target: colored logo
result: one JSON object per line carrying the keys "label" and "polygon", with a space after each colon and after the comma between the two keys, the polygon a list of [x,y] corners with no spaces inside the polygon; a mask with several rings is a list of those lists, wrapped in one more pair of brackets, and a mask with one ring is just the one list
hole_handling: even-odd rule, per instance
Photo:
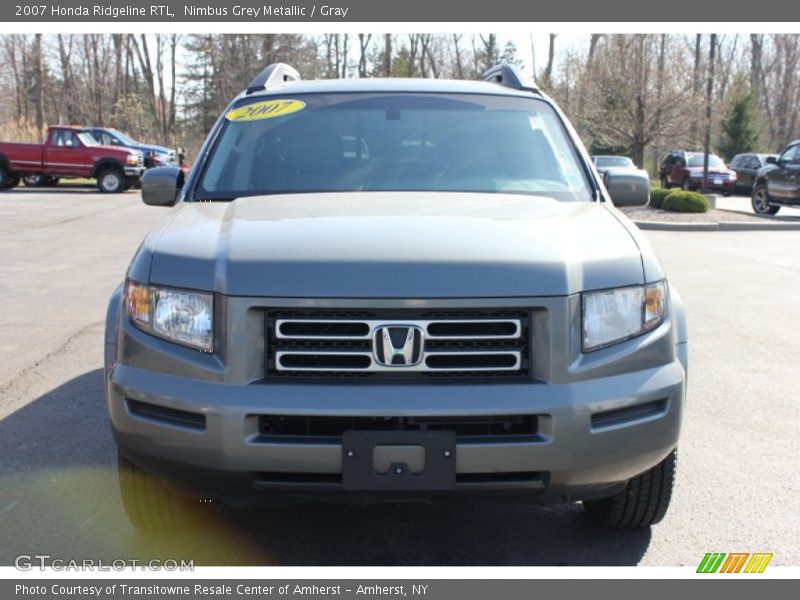
{"label": "colored logo", "polygon": [[773,553],[706,553],[696,571],[698,573],[763,573],[773,556]]}
{"label": "colored logo", "polygon": [[226,118],[230,121],[249,121],[274,118],[291,114],[299,111],[305,108],[306,104],[302,101],[289,99],[282,99],[280,100],[271,100],[253,103],[233,109],[226,113]]}

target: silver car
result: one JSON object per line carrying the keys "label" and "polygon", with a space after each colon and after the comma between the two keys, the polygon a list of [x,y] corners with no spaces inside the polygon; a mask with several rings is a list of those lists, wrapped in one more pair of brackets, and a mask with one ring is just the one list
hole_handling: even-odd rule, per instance
{"label": "silver car", "polygon": [[330,501],[365,503],[406,499],[441,502],[479,495],[530,502],[582,502],[589,517],[604,527],[646,527],[663,519],[672,492],[687,370],[687,333],[682,302],[643,235],[614,205],[645,205],[650,198],[646,174],[616,171],[599,181],[580,140],[557,106],[518,70],[505,64],[488,71],[484,81],[402,80],[302,81],[292,68],[282,64],[269,66],[220,116],[188,177],[171,166],[146,171],[142,192],[145,204],[172,207],[143,241],[107,310],[105,386],[108,410],[119,453],[121,491],[132,522],[146,529],[179,526],[183,507],[212,503]]}

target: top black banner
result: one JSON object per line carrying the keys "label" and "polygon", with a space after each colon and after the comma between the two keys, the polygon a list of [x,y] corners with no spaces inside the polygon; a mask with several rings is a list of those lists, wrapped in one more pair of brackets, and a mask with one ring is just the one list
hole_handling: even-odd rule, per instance
{"label": "top black banner", "polygon": [[533,22],[728,22],[754,23],[779,21],[787,25],[787,32],[797,30],[790,25],[800,22],[800,3],[788,3],[784,0],[761,0],[756,7],[741,0],[730,0],[722,5],[708,1],[674,0],[664,3],[635,0],[607,0],[603,2],[573,2],[502,0],[483,1],[473,0],[404,0],[400,1],[356,0],[331,0],[330,4],[302,1],[271,3],[260,0],[243,0],[222,4],[217,1],[170,0],[150,1],[135,0],[121,1],[103,1],[61,0],[53,2],[20,1],[0,4],[0,21],[5,22],[182,22],[247,22],[260,23],[283,22]]}

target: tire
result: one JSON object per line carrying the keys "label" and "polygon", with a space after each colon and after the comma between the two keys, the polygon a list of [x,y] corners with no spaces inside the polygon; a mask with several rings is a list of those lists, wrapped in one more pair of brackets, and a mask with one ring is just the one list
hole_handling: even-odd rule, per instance
{"label": "tire", "polygon": [[20,176],[14,175],[10,175],[12,176],[7,177],[7,181],[5,185],[5,189],[10,189],[18,186],[21,180]]}
{"label": "tire", "polygon": [[48,178],[41,174],[25,176],[23,180],[26,187],[41,187],[47,185]]}
{"label": "tire", "polygon": [[100,192],[105,193],[120,193],[124,191],[125,187],[125,177],[123,172],[118,167],[106,167],[101,169],[97,176],[97,186]]}
{"label": "tire", "polygon": [[8,184],[10,180],[10,176],[6,168],[0,165],[0,190],[7,189]]}
{"label": "tire", "polygon": [[595,525],[610,529],[621,529],[644,528],[659,523],[665,515],[669,506],[674,485],[677,457],[677,450],[673,450],[666,459],[651,469],[629,481],[624,491],[609,498],[584,502],[585,513]]}
{"label": "tire", "polygon": [[766,185],[762,185],[755,186],[751,199],[751,204],[753,209],[756,214],[765,215],[775,215],[781,207],[769,205],[769,195]]}
{"label": "tire", "polygon": [[48,181],[47,185],[55,187],[59,184],[60,178],[56,177],[48,177]]}
{"label": "tire", "polygon": [[182,496],[171,489],[162,481],[137,466],[118,451],[118,469],[119,487],[123,505],[128,518],[135,528],[152,533],[166,533],[180,531],[186,529],[192,524],[197,524],[199,519],[208,520],[207,512],[209,505],[204,505],[197,499]]}
{"label": "tire", "polygon": [[667,176],[662,176],[661,179],[661,187],[668,190],[671,189],[671,185]]}
{"label": "tire", "polygon": [[681,184],[681,189],[685,191],[690,191],[691,186],[690,185],[690,181],[688,177],[685,177]]}

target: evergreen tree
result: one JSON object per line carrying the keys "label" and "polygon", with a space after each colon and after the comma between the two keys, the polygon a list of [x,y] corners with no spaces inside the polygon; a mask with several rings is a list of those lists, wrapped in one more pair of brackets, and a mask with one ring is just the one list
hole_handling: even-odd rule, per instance
{"label": "evergreen tree", "polygon": [[735,155],[744,152],[751,152],[757,149],[760,135],[755,98],[747,83],[743,77],[738,77],[734,83],[731,103],[721,123],[722,132],[719,150],[722,155],[729,160]]}
{"label": "evergreen tree", "polygon": [[503,52],[500,58],[502,63],[505,63],[517,66],[522,66],[523,61],[519,58],[517,48],[513,41],[509,41],[505,44]]}

